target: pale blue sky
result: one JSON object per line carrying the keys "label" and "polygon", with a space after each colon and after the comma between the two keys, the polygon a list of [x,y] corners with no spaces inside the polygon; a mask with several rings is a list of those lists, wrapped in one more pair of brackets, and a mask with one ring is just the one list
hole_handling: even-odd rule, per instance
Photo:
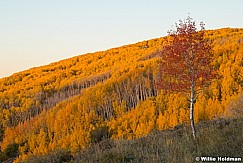
{"label": "pale blue sky", "polygon": [[242,8],[243,4],[243,0],[144,0],[0,0],[0,77],[11,75],[13,73],[33,67],[48,64],[52,62],[89,52],[99,51],[123,45],[159,37],[165,36],[172,25],[180,19],[187,17],[188,12],[198,22],[202,20],[206,23],[206,29],[214,29],[226,27],[243,27],[243,12]]}

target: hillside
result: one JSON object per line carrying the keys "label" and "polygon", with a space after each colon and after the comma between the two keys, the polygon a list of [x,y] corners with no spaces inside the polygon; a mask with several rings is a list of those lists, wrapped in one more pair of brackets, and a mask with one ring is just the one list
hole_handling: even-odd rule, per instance
{"label": "hillside", "polygon": [[190,127],[186,127],[182,125],[176,127],[172,130],[163,130],[161,131],[155,130],[147,135],[137,139],[129,140],[122,140],[115,141],[107,139],[95,144],[93,144],[89,147],[73,156],[68,152],[61,150],[55,151],[37,158],[32,156],[29,157],[26,162],[30,163],[43,162],[80,162],[84,163],[91,162],[93,163],[98,162],[122,163],[123,162],[151,162],[155,163],[172,162],[181,162],[186,163],[197,162],[195,158],[201,158],[198,160],[202,160],[204,156],[210,156],[218,159],[216,156],[223,158],[227,157],[240,158],[242,162],[243,146],[242,142],[243,140],[242,134],[243,126],[243,118],[237,118],[235,119],[220,119],[209,121],[204,121],[200,122],[196,125],[199,134],[197,139],[198,145],[197,147],[191,140],[191,132]]}
{"label": "hillside", "polygon": [[[141,137],[156,129],[160,130],[173,128],[179,124],[188,124],[188,106],[187,99],[180,94],[174,94],[166,95],[163,91],[158,91],[154,83],[158,75],[158,58],[155,53],[161,49],[165,41],[165,37],[146,41],[111,49],[106,51],[83,55],[61,61],[45,66],[30,69],[0,80],[0,123],[1,127],[0,134],[2,157],[6,158],[19,155],[18,160],[24,160],[30,156],[36,156],[45,155],[59,149],[70,152],[72,156],[89,146],[93,142],[99,142],[102,137],[97,132],[107,133],[106,137],[113,139],[132,139]],[[239,107],[234,105],[242,99],[243,77],[243,29],[226,29],[206,31],[206,37],[211,43],[214,50],[213,63],[217,69],[219,76],[212,84],[209,89],[204,91],[198,99],[195,108],[195,118],[197,122],[224,116],[234,116]],[[14,150],[9,154],[5,152],[9,148]]]}

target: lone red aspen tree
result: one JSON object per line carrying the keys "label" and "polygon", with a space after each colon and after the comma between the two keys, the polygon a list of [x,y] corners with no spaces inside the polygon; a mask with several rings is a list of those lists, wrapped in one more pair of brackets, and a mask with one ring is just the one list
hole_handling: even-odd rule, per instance
{"label": "lone red aspen tree", "polygon": [[158,88],[170,91],[182,92],[186,96],[190,102],[190,121],[192,130],[192,134],[195,140],[196,135],[196,131],[194,123],[194,105],[197,97],[200,91],[205,87],[209,85],[214,76],[213,68],[210,63],[212,58],[212,50],[210,44],[204,37],[204,31],[205,27],[204,23],[200,22],[200,26],[201,30],[197,31],[196,24],[191,17],[188,16],[184,21],[180,20],[175,29],[168,31],[168,38],[167,43],[159,53],[161,60],[159,67],[160,69],[161,77],[157,81]]}

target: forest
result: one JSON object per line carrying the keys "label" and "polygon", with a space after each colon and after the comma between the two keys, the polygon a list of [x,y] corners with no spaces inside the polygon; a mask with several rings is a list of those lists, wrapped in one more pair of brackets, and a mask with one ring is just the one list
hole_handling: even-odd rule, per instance
{"label": "forest", "polygon": [[[13,158],[15,162],[27,162],[34,158],[41,158],[61,151],[64,157],[73,158],[94,144],[98,144],[105,139],[112,141],[133,140],[140,139],[154,132],[159,132],[173,129],[179,126],[189,126],[189,104],[187,98],[181,93],[171,93],[158,89],[155,81],[161,75],[158,67],[161,59],[158,54],[166,42],[166,37],[144,41],[107,50],[78,56],[68,59],[16,73],[11,76],[0,79],[0,162]],[[243,94],[243,29],[233,28],[224,28],[205,31],[205,38],[213,48],[212,65],[216,68],[217,76],[208,88],[202,90],[195,103],[195,124],[222,118],[235,118],[243,116],[242,106]]]}

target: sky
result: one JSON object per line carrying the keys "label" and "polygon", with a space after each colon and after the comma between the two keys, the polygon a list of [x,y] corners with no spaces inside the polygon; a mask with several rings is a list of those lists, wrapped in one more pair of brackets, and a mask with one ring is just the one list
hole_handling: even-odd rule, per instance
{"label": "sky", "polygon": [[242,8],[243,4],[243,0],[144,0],[0,0],[0,78],[8,76],[14,73],[34,67],[44,65],[64,59],[87,53],[106,50],[115,47],[160,37],[167,35],[167,31],[180,19],[185,19],[189,14],[198,23],[202,20],[206,25],[206,29],[215,29],[228,27],[237,28],[243,28],[243,13]]}

